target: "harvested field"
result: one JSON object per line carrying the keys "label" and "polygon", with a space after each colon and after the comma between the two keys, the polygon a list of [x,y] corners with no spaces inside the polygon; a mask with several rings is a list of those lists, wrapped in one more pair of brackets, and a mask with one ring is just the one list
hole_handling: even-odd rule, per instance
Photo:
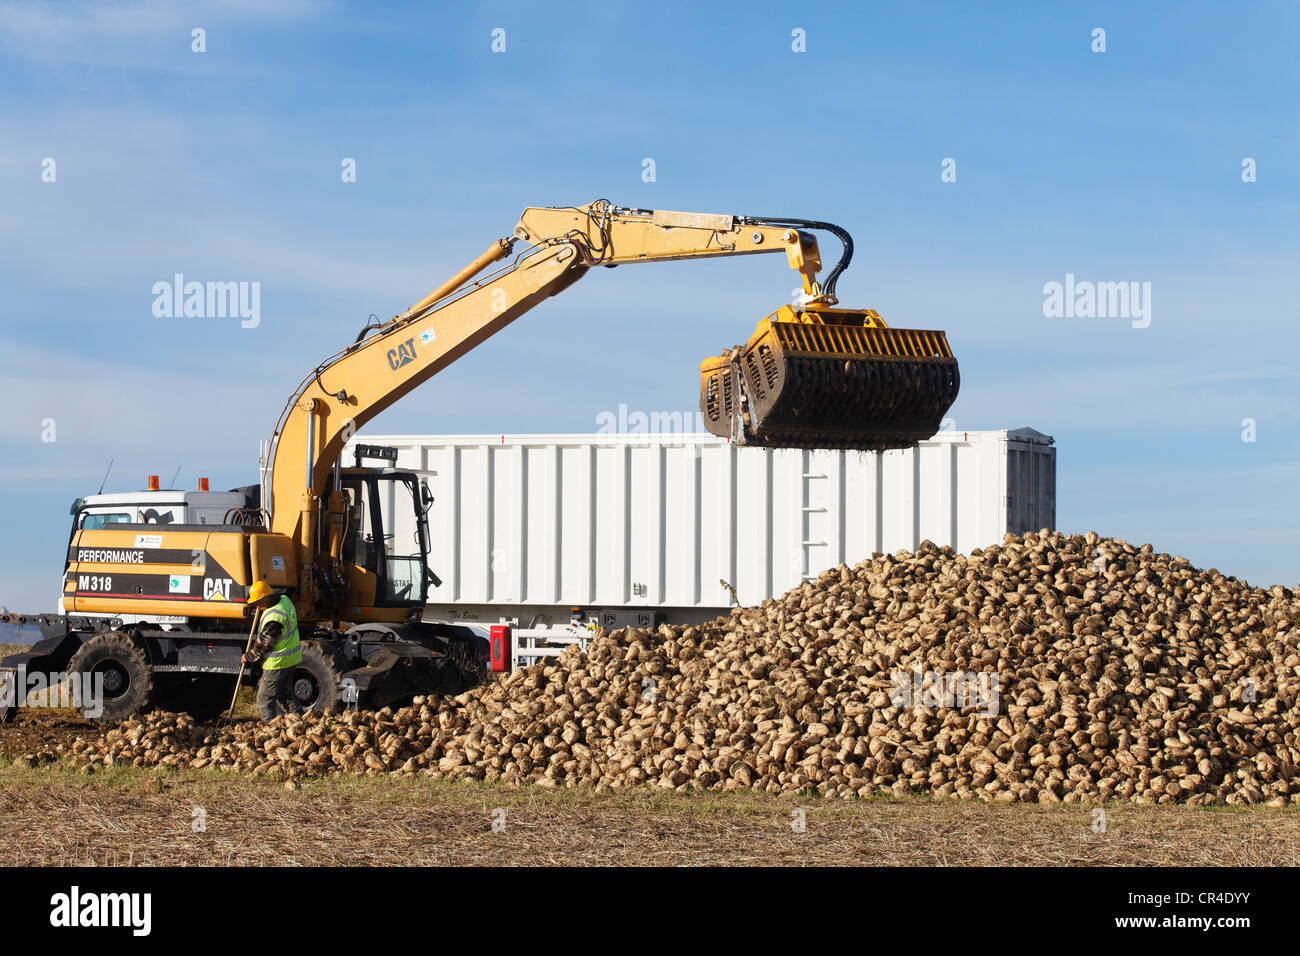
{"label": "harvested field", "polygon": [[427,700],[397,711],[244,722],[219,731],[167,713],[133,719],[103,736],[27,754],[26,764],[64,758],[86,773],[111,765],[217,768],[303,778],[339,773],[481,780],[536,787],[781,793],[843,798],[917,793],[954,801],[1300,804],[1293,778],[1299,758],[1300,602],[1287,588],[1257,589],[1176,558],[1114,539],[1043,532],[964,556],[931,545],[834,569],[774,600],[703,625],[602,633],[589,649],[511,675],[454,699]]}
{"label": "harvested field", "polygon": [[61,746],[67,748],[78,738],[94,737],[102,732],[102,727],[74,710],[64,709],[20,708],[11,722],[0,725],[0,754],[17,756],[26,753],[50,752]]}
{"label": "harvested field", "polygon": [[[270,780],[200,771],[113,769],[87,779],[61,764],[32,770],[0,768],[0,825],[10,837],[0,844],[0,865],[254,865],[796,865],[1295,865],[1300,862],[1300,816],[1289,810],[1108,805],[1104,833],[1095,829],[1097,807],[965,804],[915,798],[823,802],[757,793],[681,794],[650,790],[599,794],[587,789],[548,791],[392,776],[323,778],[300,782],[292,793]],[[806,830],[794,832],[795,811],[803,811]]]}

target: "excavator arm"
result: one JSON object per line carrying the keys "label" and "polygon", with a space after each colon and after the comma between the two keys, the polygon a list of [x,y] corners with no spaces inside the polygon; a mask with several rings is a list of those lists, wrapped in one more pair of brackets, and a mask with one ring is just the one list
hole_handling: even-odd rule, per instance
{"label": "excavator arm", "polygon": [[[763,321],[749,343],[701,365],[701,403],[710,431],[761,444],[900,447],[932,434],[956,393],[956,364],[941,333],[888,329],[875,313],[835,310],[834,283],[853,250],[846,233],[827,223],[621,208],[600,200],[582,207],[526,208],[513,232],[405,312],[380,325],[366,327],[352,344],[325,360],[304,379],[282,412],[273,437],[265,500],[272,531],[294,537],[300,554],[300,601],[316,602],[331,563],[337,566],[344,508],[338,480],[331,480],[347,441],[367,422],[536,305],[572,285],[593,266],[782,252],[804,283],[799,310],[786,306]],[[816,277],[822,265],[816,238],[799,226],[829,229],[844,241],[844,255],[824,288]],[[925,413],[899,430],[897,419],[915,415],[918,403]],[[852,421],[852,417],[875,410],[878,421]]]}

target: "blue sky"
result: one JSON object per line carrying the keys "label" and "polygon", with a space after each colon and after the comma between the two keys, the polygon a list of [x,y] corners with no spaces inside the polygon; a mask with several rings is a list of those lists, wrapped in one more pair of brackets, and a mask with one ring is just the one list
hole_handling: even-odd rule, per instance
{"label": "blue sky", "polygon": [[[838,289],[843,304],[878,309],[892,325],[945,329],[962,366],[962,393],[950,414],[962,430],[1032,426],[1058,439],[1058,527],[1140,540],[1258,584],[1296,584],[1300,344],[1296,304],[1299,18],[1294,5],[966,4],[507,4],[127,3],[0,4],[0,454],[5,549],[0,552],[0,605],[33,610],[54,605],[72,498],[96,490],[109,459],[115,460],[106,491],[139,488],[148,473],[228,487],[256,480],[256,451],[294,383],[367,320],[399,312],[512,228],[525,205],[572,205],[605,196],[620,205],[827,219],[851,230],[858,250]],[[375,421],[373,432],[591,432],[606,409],[694,410],[699,360],[741,340],[789,295],[793,276],[776,257],[600,270],[509,328]],[[179,272],[193,279],[261,282],[261,321],[155,318],[151,286]],[[1151,323],[1043,316],[1043,286],[1071,273],[1081,280],[1150,282]],[[357,182],[340,181],[343,158],[356,159]],[[943,159],[956,160],[957,182],[940,182]],[[193,28],[206,30],[206,53],[191,52]],[[1242,183],[1243,158],[1256,160],[1257,182]],[[43,159],[56,160],[56,182],[41,182]],[[506,52],[491,51],[493,29],[505,29]],[[793,29],[806,31],[806,53],[791,50]],[[1096,27],[1106,29],[1106,52],[1091,52]],[[58,440],[41,442],[43,420],[53,418]],[[642,182],[643,158],[655,159],[656,181]],[[1256,441],[1242,442],[1244,418],[1255,420]]]}

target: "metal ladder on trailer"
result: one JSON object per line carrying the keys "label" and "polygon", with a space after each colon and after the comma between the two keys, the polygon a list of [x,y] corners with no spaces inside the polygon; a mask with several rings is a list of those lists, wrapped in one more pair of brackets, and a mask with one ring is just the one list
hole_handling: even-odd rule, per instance
{"label": "metal ladder on trailer", "polygon": [[814,514],[829,514],[829,508],[812,504],[814,499],[812,482],[819,479],[824,480],[829,479],[829,474],[813,472],[813,452],[805,448],[801,452],[801,524],[800,531],[801,553],[801,581],[814,581],[825,567],[814,571],[811,548],[829,548],[827,540],[815,540],[813,534]]}

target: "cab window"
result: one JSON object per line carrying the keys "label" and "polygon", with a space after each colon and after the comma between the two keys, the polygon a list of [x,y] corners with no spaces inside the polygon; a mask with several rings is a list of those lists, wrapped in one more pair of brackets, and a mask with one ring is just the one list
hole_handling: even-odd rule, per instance
{"label": "cab window", "polygon": [[104,513],[102,514],[88,514],[83,516],[81,526],[84,530],[99,530],[113,524],[128,523],[132,520],[129,513]]}

